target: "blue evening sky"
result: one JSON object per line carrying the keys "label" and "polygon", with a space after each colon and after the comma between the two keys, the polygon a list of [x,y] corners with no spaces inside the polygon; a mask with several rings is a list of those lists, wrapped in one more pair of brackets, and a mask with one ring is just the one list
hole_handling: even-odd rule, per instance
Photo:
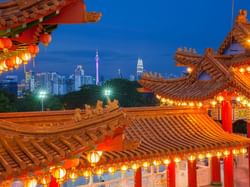
{"label": "blue evening sky", "polygon": [[[53,41],[47,49],[41,46],[41,51],[36,60],[36,65],[35,72],[48,71],[55,71],[59,73],[69,75],[73,72],[77,64],[82,64],[87,74],[95,75],[95,50],[99,48],[100,58],[100,74],[108,78],[117,76],[117,70],[121,69],[122,74],[127,77],[131,74],[135,74],[137,58],[140,57],[144,60],[144,68],[148,71],[156,71],[163,74],[168,73],[180,74],[183,69],[175,67],[173,57],[175,52],[178,47],[189,47],[196,48],[198,52],[202,53],[206,47],[214,47],[216,50],[230,29],[231,25],[231,13],[232,7],[231,0],[122,0],[86,0],[87,7],[88,11],[101,11],[103,14],[101,21],[95,24],[67,25],[60,25],[57,30],[53,32]],[[235,5],[235,16],[240,9],[246,9],[250,12],[250,0],[236,0]],[[20,75],[23,70],[19,70]],[[32,70],[32,67],[27,68]]]}

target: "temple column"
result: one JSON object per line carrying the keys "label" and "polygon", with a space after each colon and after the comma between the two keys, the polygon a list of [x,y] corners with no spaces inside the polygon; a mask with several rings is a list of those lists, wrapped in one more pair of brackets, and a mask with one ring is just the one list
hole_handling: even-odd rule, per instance
{"label": "temple column", "polygon": [[[249,186],[250,184],[250,145],[248,148],[248,161],[249,175]],[[250,138],[250,120],[248,120],[247,125],[247,137]]]}
{"label": "temple column", "polygon": [[[222,101],[221,109],[222,107],[222,127],[224,130],[225,131],[229,133],[232,133],[232,118],[233,120],[232,112],[232,108],[231,99],[230,97]],[[224,187],[233,187],[234,185],[233,165],[233,158],[232,151],[228,156],[224,158]]]}
{"label": "temple column", "polygon": [[197,175],[196,164],[196,160],[190,161],[188,159],[188,187],[197,187]]}
{"label": "temple column", "polygon": [[174,163],[173,161],[169,163],[166,170],[167,174],[166,172],[167,186],[168,187],[176,187],[176,170],[175,166],[176,168],[175,161]]}
{"label": "temple column", "polygon": [[49,185],[49,187],[60,187],[60,185],[59,185],[54,177],[51,177],[51,181]]}
{"label": "temple column", "polygon": [[142,187],[142,168],[141,167],[137,169],[136,169],[134,177],[134,187]]}
{"label": "temple column", "polygon": [[212,167],[211,173],[212,181],[211,179],[211,184],[214,185],[218,186],[221,185],[221,181],[220,166],[220,158],[219,158],[216,156],[215,156],[211,158],[211,169]]}

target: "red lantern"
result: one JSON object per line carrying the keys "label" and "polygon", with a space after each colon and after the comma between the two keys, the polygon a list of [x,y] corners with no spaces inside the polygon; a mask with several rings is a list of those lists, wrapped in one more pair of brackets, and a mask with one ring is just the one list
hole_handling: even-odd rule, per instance
{"label": "red lantern", "polygon": [[39,52],[39,47],[36,45],[32,45],[28,46],[28,50],[30,54],[31,52],[32,57],[35,57]]}
{"label": "red lantern", "polygon": [[13,59],[6,59],[5,61],[5,65],[9,68],[7,69],[13,70],[13,69],[15,65],[15,62],[14,64]]}
{"label": "red lantern", "polygon": [[28,62],[31,58],[31,54],[28,52],[23,52],[25,53],[21,53],[19,57],[21,58],[24,64],[27,64]]}
{"label": "red lantern", "polygon": [[40,35],[40,41],[44,44],[42,45],[48,46],[49,44],[52,40],[52,38],[50,34],[46,33]]}
{"label": "red lantern", "polygon": [[8,38],[0,38],[0,48],[3,49],[4,53],[5,52],[9,51],[7,50],[11,48],[13,44],[12,45],[12,40]]}

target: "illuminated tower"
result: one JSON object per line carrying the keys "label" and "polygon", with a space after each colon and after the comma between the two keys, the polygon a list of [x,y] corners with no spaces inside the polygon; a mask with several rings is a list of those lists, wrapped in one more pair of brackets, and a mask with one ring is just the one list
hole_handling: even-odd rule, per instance
{"label": "illuminated tower", "polygon": [[136,71],[137,75],[137,79],[141,79],[140,78],[143,73],[144,69],[143,64],[143,60],[140,58],[138,58],[137,65],[137,73]]}
{"label": "illuminated tower", "polygon": [[99,57],[98,50],[96,50],[96,59],[95,57],[96,61],[96,85],[99,85]]}

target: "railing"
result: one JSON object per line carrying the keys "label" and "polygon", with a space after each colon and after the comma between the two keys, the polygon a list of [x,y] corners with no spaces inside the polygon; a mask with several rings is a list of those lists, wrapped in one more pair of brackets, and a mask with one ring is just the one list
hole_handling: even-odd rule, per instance
{"label": "railing", "polygon": [[[82,185],[77,187],[134,187],[134,180],[133,173],[131,173],[126,176],[113,179],[102,182],[98,182],[86,185]],[[165,187],[167,186],[166,181],[166,172],[164,171],[159,172],[155,173],[151,171],[152,172],[146,173],[148,172],[143,172],[142,185],[144,187]],[[210,168],[206,166],[202,166],[198,165],[197,172],[197,178],[198,186],[205,186],[210,184],[211,178],[211,172]],[[183,187],[187,186],[187,170],[185,169],[177,169],[176,177],[177,187]]]}

